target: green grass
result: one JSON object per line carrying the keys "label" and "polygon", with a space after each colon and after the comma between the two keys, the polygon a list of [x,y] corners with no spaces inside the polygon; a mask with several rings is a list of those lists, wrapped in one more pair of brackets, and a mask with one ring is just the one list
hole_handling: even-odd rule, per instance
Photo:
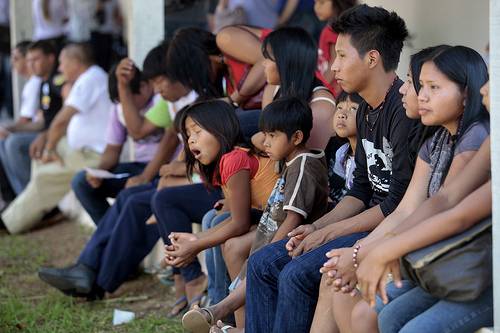
{"label": "green grass", "polygon": [[113,307],[100,303],[76,303],[70,298],[50,292],[46,297],[40,300],[24,300],[15,296],[9,296],[1,300],[0,307],[0,332],[28,332],[46,333],[115,332],[183,332],[178,322],[173,322],[154,314],[150,314],[126,324],[118,326],[112,326],[112,317]]}
{"label": "green grass", "polygon": [[46,260],[47,256],[42,247],[32,243],[24,236],[10,236],[0,235],[0,333],[16,332],[37,333],[129,332],[164,332],[168,333],[183,332],[178,320],[172,321],[167,319],[156,311],[136,312],[136,319],[129,323],[117,326],[112,326],[112,316],[114,308],[126,310],[132,303],[83,302],[63,295],[57,291],[51,289],[39,282],[36,273],[37,269]]}

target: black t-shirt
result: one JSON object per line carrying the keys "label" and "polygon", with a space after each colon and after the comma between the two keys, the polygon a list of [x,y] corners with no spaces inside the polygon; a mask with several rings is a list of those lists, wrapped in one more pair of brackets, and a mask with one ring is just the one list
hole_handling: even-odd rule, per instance
{"label": "black t-shirt", "polygon": [[52,121],[55,117],[59,110],[62,108],[63,102],[61,94],[61,89],[63,84],[63,80],[57,75],[52,75],[46,80],[41,83],[40,92],[40,100],[39,98],[40,108],[42,111],[44,119],[44,130],[48,129]]}
{"label": "black t-shirt", "polygon": [[418,126],[418,121],[412,120],[407,117],[403,107],[399,89],[403,83],[398,78],[390,89],[382,106],[372,111],[364,100],[359,107],[357,121],[357,146],[355,156],[356,168],[354,172],[354,181],[353,186],[347,195],[355,197],[362,201],[369,207],[379,204],[382,212],[386,216],[393,212],[404,195],[412,175],[413,170],[409,162],[408,136],[414,126]]}

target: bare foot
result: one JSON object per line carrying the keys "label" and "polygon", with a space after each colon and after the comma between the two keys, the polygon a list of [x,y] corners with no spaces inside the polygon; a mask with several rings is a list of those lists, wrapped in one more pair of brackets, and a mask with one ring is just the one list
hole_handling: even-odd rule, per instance
{"label": "bare foot", "polygon": [[169,313],[167,315],[168,318],[173,318],[177,316],[182,313],[185,308],[187,307],[188,303],[187,299],[185,296],[181,296],[181,297],[177,299]]}
{"label": "bare foot", "polygon": [[192,309],[194,305],[201,306],[202,299],[205,295],[208,283],[207,277],[204,274],[199,277],[193,280],[186,283],[185,286],[186,294],[189,301],[190,308]]}

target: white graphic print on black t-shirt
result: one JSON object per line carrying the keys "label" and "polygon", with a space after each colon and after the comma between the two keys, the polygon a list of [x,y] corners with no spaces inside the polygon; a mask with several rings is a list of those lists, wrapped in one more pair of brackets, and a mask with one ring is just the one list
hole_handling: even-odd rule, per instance
{"label": "white graphic print on black t-shirt", "polygon": [[392,163],[393,151],[389,141],[383,136],[383,150],[374,148],[374,144],[366,139],[362,139],[362,142],[366,155],[368,175],[373,188],[381,192],[388,192],[390,187],[390,181],[392,173]]}
{"label": "white graphic print on black t-shirt", "polygon": [[354,172],[354,179],[353,186],[347,194],[361,200],[368,207],[379,205],[384,216],[389,215],[397,206],[405,193],[413,171],[410,166],[408,152],[408,134],[418,122],[407,118],[402,104],[401,97],[398,91],[402,84],[402,80],[396,80],[386,96],[385,101],[372,125],[368,126],[366,116],[369,111],[367,103],[363,101],[359,106],[357,119],[357,135],[358,143],[355,155],[356,168]]}

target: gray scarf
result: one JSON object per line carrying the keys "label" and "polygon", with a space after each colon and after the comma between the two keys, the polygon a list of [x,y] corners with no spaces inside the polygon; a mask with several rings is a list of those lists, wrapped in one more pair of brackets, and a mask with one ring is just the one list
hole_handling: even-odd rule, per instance
{"label": "gray scarf", "polygon": [[443,127],[437,131],[432,138],[430,149],[430,162],[431,174],[428,189],[428,198],[438,192],[445,178],[452,160],[453,158],[454,147],[456,139],[456,136],[452,136],[446,128]]}

